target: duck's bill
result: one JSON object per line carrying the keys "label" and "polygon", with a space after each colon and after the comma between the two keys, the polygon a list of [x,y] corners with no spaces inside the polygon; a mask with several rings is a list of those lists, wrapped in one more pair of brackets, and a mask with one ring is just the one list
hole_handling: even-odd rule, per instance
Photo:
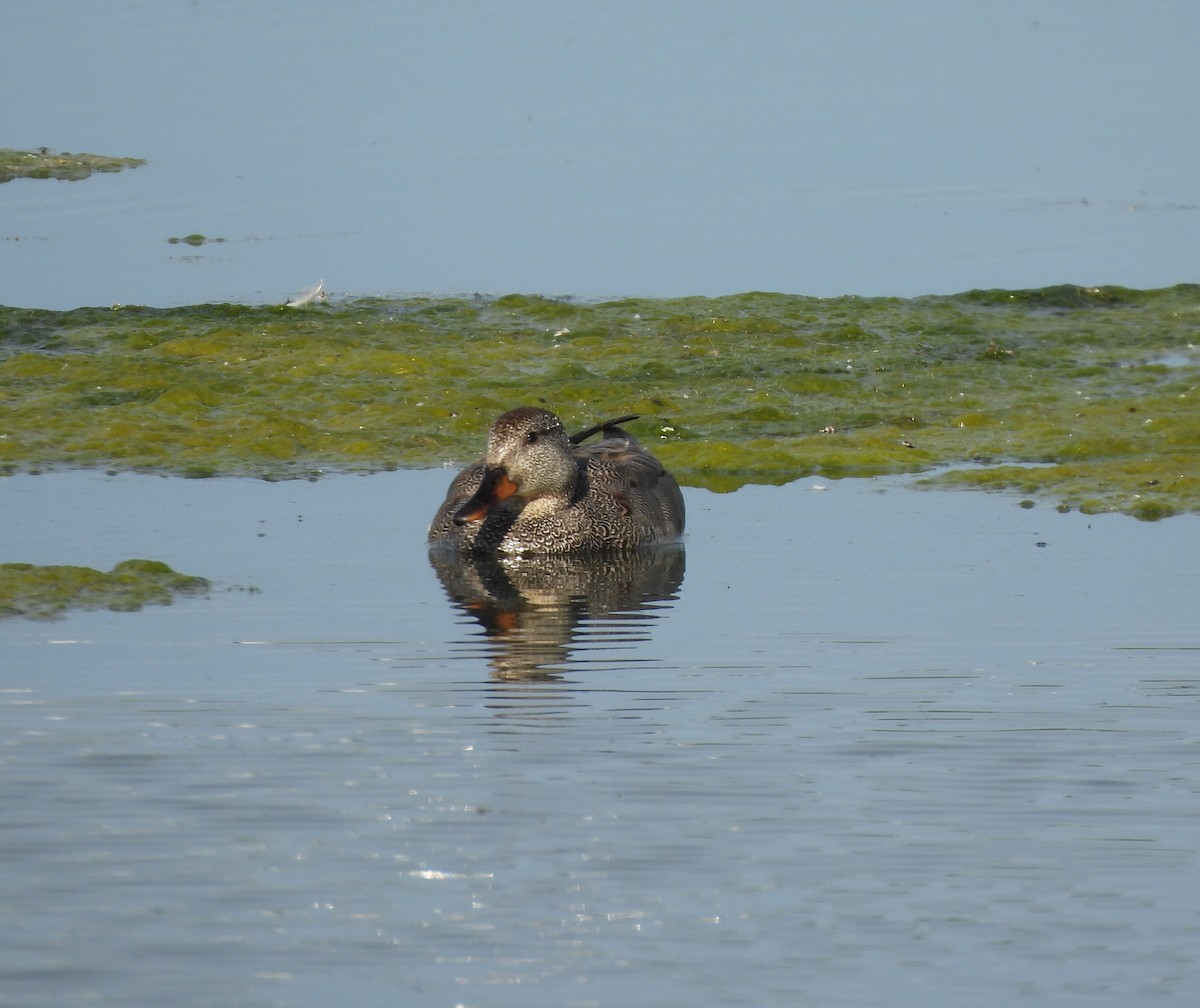
{"label": "duck's bill", "polygon": [[482,481],[476,492],[455,512],[454,521],[460,525],[479,520],[485,517],[491,509],[514,494],[517,488],[502,466],[486,470]]}

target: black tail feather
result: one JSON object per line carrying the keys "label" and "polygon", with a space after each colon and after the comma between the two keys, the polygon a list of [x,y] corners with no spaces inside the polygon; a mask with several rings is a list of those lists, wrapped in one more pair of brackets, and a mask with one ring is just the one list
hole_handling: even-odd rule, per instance
{"label": "black tail feather", "polygon": [[627,415],[616,418],[610,419],[594,425],[569,437],[572,444],[578,445],[593,435],[623,423],[638,419],[641,415]]}

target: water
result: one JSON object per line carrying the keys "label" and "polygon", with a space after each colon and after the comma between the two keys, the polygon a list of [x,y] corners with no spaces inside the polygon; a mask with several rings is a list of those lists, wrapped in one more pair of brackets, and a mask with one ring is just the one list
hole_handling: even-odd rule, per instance
{"label": "water", "polygon": [[[800,483],[721,496],[690,489],[687,554],[568,602],[541,582],[473,608],[451,600],[423,550],[423,530],[450,474],[408,472],[290,484],[83,473],[0,480],[0,559],[101,566],[142,555],[218,582],[211,597],[138,613],[74,613],[57,623],[0,622],[0,1003],[25,1006],[631,1005],[1191,1006],[1200,978],[1195,515],[1155,524],[1017,508],[1011,498],[913,491],[899,481]],[[768,289],[809,294],[911,295],[1068,282],[1153,287],[1194,280],[1197,159],[1196,6],[1179,2],[805,5],[467,3],[12,0],[5,9],[8,88],[3,144],[147,157],[147,167],[77,183],[19,181],[0,187],[0,303],[51,308],[117,303],[280,302],[321,279],[335,296],[457,291],[666,296]],[[225,241],[196,247],[167,242],[195,232]]]}
{"label": "water", "polygon": [[636,604],[600,596],[568,613],[544,589],[527,623],[551,649],[530,676],[497,662],[507,645],[448,597],[424,553],[423,529],[451,474],[433,470],[283,483],[67,473],[4,480],[5,557],[98,566],[147,555],[216,581],[213,595],[133,614],[75,613],[56,623],[1,622],[0,756],[4,797],[0,1002],[24,1005],[513,1005],[834,1005],[1191,1004],[1200,974],[1195,548],[1200,525],[1193,515],[1155,524],[1018,507],[1009,497],[917,490],[900,480],[803,482],[721,496],[690,489],[686,555]]}
{"label": "water", "polygon": [[[1189,128],[1200,100],[1192,40],[1200,33],[1200,7],[1180,0],[1136,3],[1029,0],[992,6],[928,0],[815,5],[773,0],[747,5],[683,2],[584,4],[278,0],[109,0],[8,0],[5,9],[7,95],[0,143],[147,158],[146,167],[78,182],[17,181],[0,187],[0,303],[35,307],[235,301],[280,303],[323,278],[333,296],[449,292],[672,296],[768,290],[824,296],[848,294],[899,296],[1072,283],[1155,287],[1195,280],[1200,151]],[[168,242],[195,233],[225,241],[196,247]]]}

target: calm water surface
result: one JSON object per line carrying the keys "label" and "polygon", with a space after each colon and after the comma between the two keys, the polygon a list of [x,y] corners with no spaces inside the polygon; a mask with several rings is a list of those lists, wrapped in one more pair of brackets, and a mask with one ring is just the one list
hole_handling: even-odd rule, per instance
{"label": "calm water surface", "polygon": [[[329,0],[5,0],[6,86],[0,145],[143,157],[146,167],[69,184],[24,179],[0,186],[0,304],[50,308],[113,304],[280,303],[322,278],[333,294],[385,295],[424,291],[669,296],[769,290],[816,295],[912,295],[1071,283],[1155,287],[1196,280],[1200,153],[1192,127],[1200,98],[1195,52],[1200,6],[1188,0],[1012,0],[1004,4],[869,0],[848,4],[613,0],[607,3]],[[195,247],[167,241],[196,233],[224,241]]]}
{"label": "calm water surface", "polygon": [[2,480],[4,559],[109,565],[143,555],[216,581],[212,596],[136,613],[75,613],[56,623],[0,622],[0,785],[3,789],[0,1002],[17,1005],[774,1005],[1191,1005],[1200,980],[1200,642],[1194,617],[1200,521],[1190,515],[1155,524],[1018,507],[1010,497],[916,491],[897,481],[802,482],[720,496],[690,489],[686,555],[562,598],[527,571],[491,609],[453,603],[424,553],[423,527],[451,475],[437,470],[283,483],[67,473]]}
{"label": "calm water surface", "polygon": [[[450,474],[430,471],[276,484],[71,473],[0,479],[0,559],[102,566],[144,555],[218,583],[211,597],[131,614],[75,613],[56,623],[0,622],[0,1003],[24,1006],[655,1006],[1193,1006],[1200,983],[1200,644],[1195,611],[1200,520],[1191,515],[1156,524],[1017,508],[1011,498],[920,492],[890,480],[690,493],[687,552],[562,588],[543,571],[438,573],[421,540]],[[147,157],[147,167],[77,183],[18,181],[0,187],[0,303],[38,307],[282,300],[323,277],[333,294],[469,291],[672,296],[770,289],[811,294],[909,295],[1069,282],[1153,287],[1196,279],[1198,8],[1185,2],[848,5],[666,3],[601,5],[192,0],[14,0],[4,9],[9,89],[2,144]],[[167,242],[195,232],[225,241],[195,247]]]}

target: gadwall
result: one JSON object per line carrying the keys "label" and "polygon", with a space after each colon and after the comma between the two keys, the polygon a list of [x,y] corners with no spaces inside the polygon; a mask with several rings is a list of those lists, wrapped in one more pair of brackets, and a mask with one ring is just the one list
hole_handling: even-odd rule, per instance
{"label": "gadwall", "polygon": [[[684,528],[684,502],[677,482],[639,442],[618,425],[638,417],[626,416],[603,422],[569,437],[557,415],[537,407],[520,407],[500,416],[489,431],[485,458],[466,468],[455,478],[430,527],[428,537],[433,546],[467,552],[549,554],[631,548],[677,538]],[[585,447],[581,442],[602,431],[603,440]]]}

